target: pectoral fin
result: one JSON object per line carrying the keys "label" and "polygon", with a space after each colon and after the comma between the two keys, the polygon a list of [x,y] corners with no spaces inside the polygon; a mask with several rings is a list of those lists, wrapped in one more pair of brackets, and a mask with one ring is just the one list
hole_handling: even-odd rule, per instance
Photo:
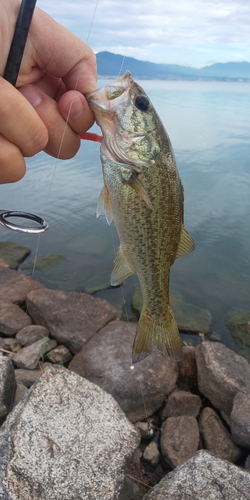
{"label": "pectoral fin", "polygon": [[105,212],[105,216],[108,224],[110,225],[113,219],[113,217],[111,207],[109,192],[106,186],[104,185],[100,194],[97,207],[96,216],[97,217],[99,217],[101,213]]}
{"label": "pectoral fin", "polygon": [[153,206],[151,202],[147,192],[141,181],[139,179],[135,172],[133,172],[129,179],[124,179],[124,182],[127,184],[138,193],[138,194],[144,201],[148,207],[152,210],[153,210]]}
{"label": "pectoral fin", "polygon": [[176,257],[177,258],[181,256],[189,253],[193,251],[195,247],[194,241],[185,228],[184,225],[182,225],[181,234],[177,252]]}
{"label": "pectoral fin", "polygon": [[123,282],[126,278],[132,274],[136,273],[135,272],[131,267],[126,258],[122,250],[121,246],[120,246],[114,262],[114,265],[113,270],[111,276],[110,282],[112,286],[116,286]]}

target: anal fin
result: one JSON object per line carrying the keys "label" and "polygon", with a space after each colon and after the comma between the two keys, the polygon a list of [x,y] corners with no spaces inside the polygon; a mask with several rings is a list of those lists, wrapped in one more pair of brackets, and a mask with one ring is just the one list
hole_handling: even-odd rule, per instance
{"label": "anal fin", "polygon": [[176,256],[176,258],[182,257],[181,256],[192,252],[195,248],[195,244],[193,239],[189,234],[185,228],[182,224],[180,239]]}
{"label": "anal fin", "polygon": [[132,274],[136,273],[135,272],[130,265],[125,256],[121,246],[120,246],[115,259],[114,264],[113,270],[111,276],[110,282],[112,286],[116,286],[120,284],[128,277]]}

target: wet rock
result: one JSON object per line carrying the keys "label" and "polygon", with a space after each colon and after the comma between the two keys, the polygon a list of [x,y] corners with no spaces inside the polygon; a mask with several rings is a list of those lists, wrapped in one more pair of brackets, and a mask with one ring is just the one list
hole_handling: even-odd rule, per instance
{"label": "wet rock", "polygon": [[250,331],[249,327],[250,315],[250,311],[237,311],[239,312],[234,312],[229,316],[227,320],[226,325],[229,329],[235,343],[235,349],[238,354],[242,356],[250,363]]}
{"label": "wet rock", "polygon": [[36,342],[20,350],[12,359],[15,364],[20,368],[25,369],[32,370],[36,368],[39,360],[45,356],[45,354],[55,347],[56,347],[57,343],[55,340],[52,340],[47,337],[45,337]]}
{"label": "wet rock", "polygon": [[199,422],[199,426],[202,438],[206,449],[219,458],[233,462],[237,461],[241,454],[241,450],[234,444],[230,435],[225,428],[223,424],[216,413],[212,408],[206,407],[202,412],[200,416]]}
{"label": "wet rock", "polygon": [[194,417],[188,416],[181,416],[179,417],[170,417],[162,423],[161,432],[161,442],[160,440],[162,454],[165,462],[174,468],[182,464],[193,456],[197,452],[199,441],[199,430],[197,421]]}
{"label": "wet rock", "polygon": [[2,349],[16,353],[17,352],[21,349],[21,345],[20,342],[17,341],[16,338],[0,338],[0,348]]}
{"label": "wet rock", "polygon": [[[180,293],[170,290],[170,303],[174,313],[178,326],[179,330],[185,331],[209,333],[212,320],[211,314],[207,310],[199,308],[185,301],[185,300]],[[132,299],[131,308],[136,311],[140,314],[142,306],[142,296],[140,287],[141,286],[137,285],[134,287],[134,291]]]}
{"label": "wet rock", "polygon": [[4,260],[8,265],[9,267],[13,269],[17,269],[19,264],[23,262],[28,256],[31,252],[29,248],[19,245],[13,242],[1,242],[0,245],[0,258]]}
{"label": "wet rock", "polygon": [[16,338],[21,344],[24,347],[26,347],[41,339],[45,337],[49,337],[49,333],[48,329],[43,326],[39,325],[30,325],[26,327],[25,327],[18,331]]}
{"label": "wet rock", "polygon": [[[178,367],[170,358],[155,351],[131,369],[131,362],[132,348],[137,325],[118,321],[108,325],[90,339],[79,354],[75,356],[69,365],[69,369],[85,377],[98,385],[113,396],[132,422],[145,419],[159,409],[165,399],[174,388],[178,374]],[[146,416],[143,401],[143,396],[146,403]]]}
{"label": "wet rock", "polygon": [[0,498],[7,500],[42,500],[66,500],[78,498],[112,500],[118,497],[119,491],[123,483],[126,464],[131,459],[139,441],[137,433],[112,397],[93,384],[61,367],[55,366],[45,370],[40,379],[27,394],[24,399],[10,414],[0,434],[1,462],[0,479]]}
{"label": "wet rock", "polygon": [[44,272],[44,273],[49,272],[56,267],[61,264],[65,262],[65,256],[60,254],[53,254],[49,255],[40,255],[37,257],[35,262],[30,262],[22,267],[22,269],[29,269],[33,270],[35,264],[35,266],[36,270]]}
{"label": "wet rock", "polygon": [[3,302],[4,303],[0,303],[0,332],[6,335],[12,336],[16,334],[18,330],[22,328],[31,324],[31,319],[21,308],[16,305],[11,303],[7,303]]}
{"label": "wet rock", "polygon": [[14,369],[12,364],[10,360],[5,357],[1,356],[0,359],[0,423],[2,423],[7,415],[9,411],[11,411],[13,404],[14,396],[16,388]]}
{"label": "wet rock", "polygon": [[158,466],[160,459],[160,453],[156,442],[152,441],[145,449],[143,455],[144,460],[148,462],[151,466],[156,467]]}
{"label": "wet rock", "polygon": [[44,287],[43,285],[20,273],[2,266],[0,266],[0,281],[1,285],[0,290],[0,303],[7,302],[7,303],[24,304],[27,294],[32,290],[43,289]]}
{"label": "wet rock", "polygon": [[198,375],[198,385],[199,391],[209,399],[215,408],[222,410],[230,417],[234,398],[237,392],[247,387],[250,388],[250,366],[246,360],[232,351],[222,344],[209,342],[202,342],[196,349],[196,360]]}
{"label": "wet rock", "polygon": [[189,392],[180,390],[172,392],[169,396],[165,405],[161,413],[161,417],[163,420],[169,417],[173,416],[179,416],[183,415],[196,417],[199,413],[201,405],[201,401],[200,397]]}
{"label": "wet rock", "polygon": [[188,389],[194,387],[197,383],[197,371],[195,357],[195,348],[192,346],[183,346],[183,355],[182,360],[178,364],[179,374],[177,382],[178,387],[182,389]]}
{"label": "wet rock", "polygon": [[14,398],[13,407],[14,407],[23,399],[26,394],[28,390],[22,383],[18,383],[16,386],[15,396]]}
{"label": "wet rock", "polygon": [[69,348],[71,352],[75,353],[79,352],[85,343],[98,331],[109,322],[117,317],[117,312],[106,301],[99,299],[95,299],[91,296],[85,293],[65,292],[46,289],[42,289],[30,293],[27,298],[27,304],[28,312],[35,323],[45,326],[50,332],[52,337]]}
{"label": "wet rock", "polygon": [[226,461],[217,458],[200,449],[192,458],[172,472],[166,475],[149,493],[145,495],[143,500],[249,500],[250,496],[250,474],[235,466]]}
{"label": "wet rock", "polygon": [[70,352],[65,346],[61,345],[53,349],[47,354],[46,359],[50,361],[51,363],[63,365],[69,362],[72,358],[72,356]]}
{"label": "wet rock", "polygon": [[40,377],[43,371],[39,370],[32,370],[20,369],[16,369],[15,372],[16,383],[21,383],[27,387],[28,388],[32,386],[34,382],[36,382]]}
{"label": "wet rock", "polygon": [[242,392],[241,391],[236,394],[233,403],[233,407],[231,415],[231,429],[233,441],[237,444],[245,447],[249,449],[250,447],[250,391],[246,391]]}

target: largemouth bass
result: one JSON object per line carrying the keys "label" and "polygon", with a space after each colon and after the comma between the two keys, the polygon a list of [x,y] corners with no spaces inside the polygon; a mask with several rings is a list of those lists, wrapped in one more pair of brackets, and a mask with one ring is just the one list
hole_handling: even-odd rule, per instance
{"label": "largemouth bass", "polygon": [[150,100],[144,91],[132,78],[128,71],[122,77],[118,78],[115,82],[87,95],[88,102],[103,133],[103,139],[100,152],[103,171],[104,185],[98,204],[97,216],[104,210],[109,224],[114,221],[120,241],[120,246],[115,260],[110,283],[115,286],[120,284],[130,275],[134,273],[138,275],[143,297],[143,305],[134,342],[132,358],[133,362],[139,361],[148,355],[153,349],[157,349],[164,354],[167,350],[170,357],[177,361],[181,359],[182,347],[176,322],[169,303],[169,282],[170,268],[177,258],[194,250],[194,242],[184,227],[183,218],[183,206],[184,200],[182,184],[178,173],[170,140]]}

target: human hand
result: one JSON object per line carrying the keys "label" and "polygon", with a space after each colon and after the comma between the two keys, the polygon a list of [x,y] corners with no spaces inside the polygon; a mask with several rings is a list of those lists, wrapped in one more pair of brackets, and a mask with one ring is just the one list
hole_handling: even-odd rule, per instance
{"label": "human hand", "polygon": [[24,157],[33,155],[42,150],[53,156],[65,159],[70,158],[78,151],[80,144],[79,134],[84,132],[90,128],[94,121],[93,115],[83,94],[96,89],[96,65],[94,53],[87,45],[65,28],[61,26],[44,12],[37,8],[34,12],[17,82],[16,89],[2,78],[8,55],[21,2],[20,0],[13,0],[9,2],[0,0],[1,17],[0,22],[0,41],[1,45],[0,68],[0,183],[17,181],[22,178],[26,171]]}

